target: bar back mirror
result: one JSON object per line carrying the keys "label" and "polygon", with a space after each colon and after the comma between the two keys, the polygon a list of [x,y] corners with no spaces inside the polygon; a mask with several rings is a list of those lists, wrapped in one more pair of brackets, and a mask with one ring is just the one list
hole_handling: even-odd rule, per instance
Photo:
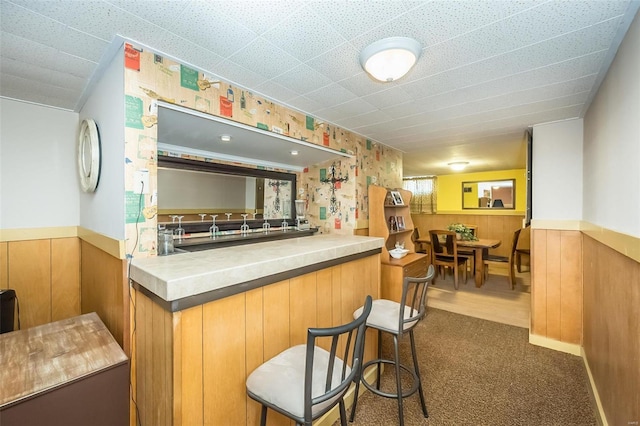
{"label": "bar back mirror", "polygon": [[191,220],[200,220],[199,215],[206,214],[204,220],[210,222],[212,213],[218,215],[217,221],[227,221],[226,213],[232,213],[230,220],[242,220],[242,214],[248,214],[247,219],[261,219],[292,219],[293,217],[296,186],[296,175],[294,174],[197,161],[175,157],[158,156],[158,206],[159,222],[166,222],[173,215],[185,215],[185,222],[189,216]]}
{"label": "bar back mirror", "polygon": [[515,209],[515,179],[509,179],[507,180],[484,181],[466,182],[462,182],[462,209],[493,209],[497,208],[504,209]]}

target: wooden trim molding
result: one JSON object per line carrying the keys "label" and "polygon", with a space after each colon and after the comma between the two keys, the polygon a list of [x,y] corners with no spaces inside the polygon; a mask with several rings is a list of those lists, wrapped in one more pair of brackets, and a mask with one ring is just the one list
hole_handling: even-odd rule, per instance
{"label": "wooden trim molding", "polygon": [[604,411],[598,390],[597,389],[591,369],[590,369],[586,354],[583,347],[581,347],[581,354],[589,380],[590,388],[590,392],[596,407],[595,406],[594,412],[599,420],[599,424],[603,426],[608,426],[608,424]]}
{"label": "wooden trim molding", "polygon": [[531,222],[531,228],[534,229],[559,230],[581,230],[582,226],[580,220],[555,220],[533,219]]}
{"label": "wooden trim molding", "polygon": [[74,226],[65,226],[63,227],[24,228],[10,229],[0,229],[0,242],[21,241],[47,239],[59,238],[78,237],[78,227]]}
{"label": "wooden trim molding", "polygon": [[117,240],[79,226],[77,229],[77,236],[82,240],[119,259],[126,259],[125,240]]}
{"label": "wooden trim molding", "polygon": [[579,344],[568,343],[542,336],[529,333],[529,343],[534,345],[539,346],[558,351],[578,356],[581,356],[583,349]]}

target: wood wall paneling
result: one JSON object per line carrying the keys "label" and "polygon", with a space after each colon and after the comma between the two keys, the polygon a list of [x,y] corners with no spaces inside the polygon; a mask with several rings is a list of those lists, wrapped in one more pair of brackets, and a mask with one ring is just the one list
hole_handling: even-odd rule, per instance
{"label": "wood wall paneling", "polygon": [[307,330],[308,328],[317,326],[317,300],[316,273],[314,272],[290,279],[290,345],[293,346],[307,343]]}
{"label": "wood wall paneling", "polygon": [[583,236],[584,262],[584,330],[583,345],[586,359],[593,377],[608,424],[613,425],[625,425],[640,419],[640,338],[640,321],[638,321],[638,306],[640,306],[640,263],[602,244],[588,236]]}
{"label": "wood wall paneling", "polygon": [[530,329],[532,334],[547,336],[547,279],[546,270],[547,248],[546,242],[547,230],[532,230],[532,242],[531,240],[532,259],[536,260],[532,263],[531,282],[536,284],[531,287],[531,325]]}
{"label": "wood wall paneling", "polygon": [[583,274],[582,265],[582,235],[579,231],[533,229],[531,233],[532,263],[532,290],[531,330],[533,334],[568,343],[580,344],[582,337]]}
{"label": "wood wall paneling", "polygon": [[175,361],[174,382],[174,426],[196,424],[203,424],[204,403],[203,398],[203,329],[203,306],[196,306],[174,314],[174,357]]}
{"label": "wood wall paneling", "polygon": [[129,304],[129,288],[127,278],[126,261],[116,258],[85,241],[81,241],[81,313],[96,312],[126,353],[130,353],[129,344],[129,309],[125,309]]}
{"label": "wood wall paneling", "polygon": [[581,231],[563,231],[561,237],[561,245],[560,262],[561,266],[560,277],[560,282],[562,283],[560,297],[560,310],[561,314],[560,323],[560,341],[569,343],[582,344],[582,338],[583,285],[583,275],[582,256],[583,250],[582,243],[583,237]]}
{"label": "wood wall paneling", "polygon": [[246,307],[245,294],[243,293],[205,304],[203,308],[203,351],[204,355],[203,374],[204,425],[221,425],[225,424],[236,425],[243,424],[246,420],[246,360],[245,311]]}
{"label": "wood wall paneling", "polygon": [[56,321],[73,317],[81,314],[80,301],[80,242],[78,237],[51,239],[51,279],[52,315],[51,320]]}
{"label": "wood wall paneling", "polygon": [[[246,371],[248,375],[264,362],[264,344],[265,338],[264,331],[263,288],[259,288],[246,293],[246,336],[247,342],[251,342],[251,347],[247,346],[246,359]],[[246,398],[247,406],[246,422],[247,426],[258,426],[260,417],[261,405],[247,396]]]}
{"label": "wood wall paneling", "polygon": [[[546,247],[547,256],[545,260],[546,268],[546,295],[547,299],[546,304],[547,309],[546,316],[546,323],[547,327],[546,336],[556,340],[560,340],[561,336],[560,328],[561,318],[560,302],[561,298],[561,266],[561,231],[557,230],[547,230]],[[535,280],[533,285],[536,285]]]}
{"label": "wood wall paneling", "polygon": [[15,290],[20,304],[20,320],[22,329],[44,324],[51,322],[52,303],[51,294],[51,242],[48,238],[43,240],[16,241],[8,242],[8,279],[9,287]]}
{"label": "wood wall paneling", "polygon": [[8,279],[8,257],[7,250],[8,242],[0,242],[0,289],[5,289],[9,288]]}
{"label": "wood wall paneling", "polygon": [[415,227],[417,227],[421,236],[428,236],[429,229],[446,229],[447,225],[454,223],[463,223],[469,225],[477,225],[478,238],[497,239],[503,241],[500,247],[491,250],[491,254],[508,256],[510,248],[510,242],[514,231],[522,227],[522,222],[525,216],[517,215],[503,215],[463,214],[412,214],[412,219]]}

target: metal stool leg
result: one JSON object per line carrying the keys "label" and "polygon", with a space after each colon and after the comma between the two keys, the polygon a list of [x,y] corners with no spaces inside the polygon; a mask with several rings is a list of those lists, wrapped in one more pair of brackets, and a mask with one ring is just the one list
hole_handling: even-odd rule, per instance
{"label": "metal stool leg", "polygon": [[414,367],[418,380],[418,390],[420,398],[422,408],[425,418],[428,418],[428,413],[423,392],[422,383],[418,365],[417,354],[415,345],[415,341],[413,332],[412,328],[409,333],[410,337],[412,355],[413,359]]}
{"label": "metal stool leg", "polygon": [[397,335],[393,335],[394,342],[395,362],[396,379],[397,395],[399,415],[399,425],[402,426],[404,425],[403,411],[402,390],[401,378],[400,373],[401,375],[398,341]]}
{"label": "metal stool leg", "polygon": [[[377,356],[378,360],[382,359],[382,331],[378,329],[378,352]],[[377,382],[376,386],[379,391],[380,389],[381,367],[381,364],[382,363],[378,362],[377,367]]]}
{"label": "metal stool leg", "polygon": [[266,426],[267,411],[267,407],[266,405],[262,405],[261,416],[260,425],[262,426]]}

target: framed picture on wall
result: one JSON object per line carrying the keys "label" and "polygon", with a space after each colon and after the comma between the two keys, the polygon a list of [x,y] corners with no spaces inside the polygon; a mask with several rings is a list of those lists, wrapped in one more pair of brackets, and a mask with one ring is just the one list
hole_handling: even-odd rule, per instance
{"label": "framed picture on wall", "polygon": [[401,195],[400,192],[396,191],[391,191],[391,194],[394,206],[395,205],[404,205],[404,203]]}

